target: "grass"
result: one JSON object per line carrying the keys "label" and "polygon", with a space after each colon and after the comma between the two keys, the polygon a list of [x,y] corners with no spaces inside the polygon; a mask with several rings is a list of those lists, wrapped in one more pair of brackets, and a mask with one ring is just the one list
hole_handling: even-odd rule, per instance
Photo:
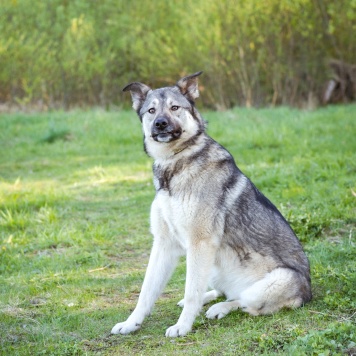
{"label": "grass", "polygon": [[172,354],[231,355],[281,354],[286,355],[331,355],[356,353],[356,240],[356,198],[354,194],[356,190],[356,105],[329,107],[310,112],[284,108],[253,110],[238,109],[222,113],[207,112],[203,115],[209,122],[209,134],[229,149],[239,166],[280,209],[293,226],[303,244],[311,263],[314,300],[303,308],[255,318],[238,311],[219,321],[208,320],[202,315],[197,318],[192,334],[180,339],[164,338],[165,329],[176,322],[181,310],[174,304],[183,297],[185,268],[183,259],[153,313],[145,322],[141,330],[129,336],[110,336],[110,330],[115,323],[125,320],[135,305],[142,282],[151,244],[149,232],[149,208],[154,195],[150,159],[143,153],[140,123],[132,111],[106,112],[98,110],[31,114],[10,114],[0,116],[0,354],[9,355],[168,355]]}

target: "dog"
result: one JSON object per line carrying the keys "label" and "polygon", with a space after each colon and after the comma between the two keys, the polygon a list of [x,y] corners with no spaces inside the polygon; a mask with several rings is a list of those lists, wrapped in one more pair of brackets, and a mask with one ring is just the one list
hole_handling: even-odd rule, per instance
{"label": "dog", "polygon": [[252,315],[261,315],[274,313],[284,307],[298,308],[312,299],[309,262],[293,230],[278,210],[237,167],[233,158],[227,150],[207,135],[205,122],[193,103],[199,97],[198,78],[202,71],[180,79],[174,86],[152,90],[148,85],[136,82],[127,85],[122,91],[130,91],[134,108],[142,123],[145,152],[154,159],[153,170],[156,194],[151,207],[150,224],[154,239],[146,273],[136,308],[125,322],[117,323],[112,330],[112,334],[128,334],[139,329],[146,316],[150,314],[156,300],[160,295],[175,268],[180,256],[186,255],[186,281],[184,299],[177,304],[183,308],[177,323],[166,330],[166,337],[184,336],[191,331],[193,323],[203,306],[221,296],[226,297],[226,301],[212,305],[205,314],[210,319],[220,319],[233,310],[240,309]]}

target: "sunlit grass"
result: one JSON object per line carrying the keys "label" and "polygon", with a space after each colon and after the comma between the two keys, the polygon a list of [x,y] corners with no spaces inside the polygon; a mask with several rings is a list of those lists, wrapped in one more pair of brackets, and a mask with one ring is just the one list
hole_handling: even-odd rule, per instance
{"label": "sunlit grass", "polygon": [[203,314],[196,319],[193,333],[182,339],[172,340],[164,338],[164,330],[176,321],[181,310],[175,304],[183,297],[185,276],[184,260],[179,266],[152,314],[137,333],[127,336],[110,336],[109,332],[115,323],[126,318],[135,305],[147,264],[151,243],[149,231],[149,208],[154,195],[152,180],[151,160],[143,153],[140,123],[132,112],[83,111],[3,115],[0,120],[0,304],[1,352],[7,355],[152,354],[274,354],[318,354],[354,352],[356,330],[355,325],[356,245],[355,236],[356,177],[356,105],[324,108],[310,113],[285,108],[256,110],[237,109],[223,113],[207,112],[202,114],[209,122],[209,133],[233,154],[238,165],[277,206],[291,223],[303,244],[311,262],[314,300],[303,308],[274,315],[255,318],[238,311],[219,321],[207,320]]}

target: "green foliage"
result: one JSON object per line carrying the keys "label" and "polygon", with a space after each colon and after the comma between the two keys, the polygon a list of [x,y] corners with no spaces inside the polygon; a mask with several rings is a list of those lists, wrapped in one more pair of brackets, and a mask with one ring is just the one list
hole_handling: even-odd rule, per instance
{"label": "green foliage", "polygon": [[313,301],[302,308],[281,311],[275,315],[256,317],[237,311],[220,320],[209,320],[204,317],[207,305],[194,324],[193,332],[184,338],[173,340],[164,337],[164,330],[176,321],[181,311],[175,304],[184,296],[185,262],[181,262],[153,312],[147,319],[139,332],[126,336],[108,336],[112,326],[127,317],[136,303],[146,268],[151,242],[149,231],[149,207],[154,195],[152,180],[151,161],[143,152],[140,122],[132,111],[76,111],[33,114],[5,114],[0,121],[0,184],[0,354],[9,355],[173,355],[177,354],[226,355],[334,355],[355,353],[356,279],[355,202],[356,142],[354,138],[356,105],[325,108],[310,112],[294,110],[283,107],[276,109],[236,109],[220,113],[208,111],[202,114],[209,122],[208,130],[212,137],[224,145],[233,154],[238,165],[281,210],[296,231],[311,262]]}
{"label": "green foliage", "polygon": [[112,104],[120,104],[123,99],[121,88],[130,81],[137,80],[148,82],[154,86],[172,84],[181,75],[204,69],[204,104],[209,107],[224,108],[238,105],[257,106],[268,104],[298,104],[313,100],[329,76],[327,68],[327,59],[334,58],[353,63],[356,50],[354,38],[356,18],[356,0],[321,1],[295,0],[254,0],[222,1],[204,0],[175,2],[163,0],[153,2],[136,0],[106,0],[102,1],[68,0],[39,1],[27,0],[2,1],[0,8],[0,99],[21,105],[36,104],[42,109],[89,104],[107,107]]}
{"label": "green foliage", "polygon": [[71,135],[69,129],[62,127],[63,128],[57,127],[56,123],[51,122],[49,125],[48,131],[45,135],[41,140],[42,142],[53,143],[58,140],[69,140],[71,139]]}
{"label": "green foliage", "polygon": [[292,355],[316,355],[320,356],[348,354],[352,355],[356,350],[356,328],[351,322],[341,323],[334,323],[328,324],[325,330],[311,330],[306,336],[298,337],[291,347],[288,347],[287,351]]}

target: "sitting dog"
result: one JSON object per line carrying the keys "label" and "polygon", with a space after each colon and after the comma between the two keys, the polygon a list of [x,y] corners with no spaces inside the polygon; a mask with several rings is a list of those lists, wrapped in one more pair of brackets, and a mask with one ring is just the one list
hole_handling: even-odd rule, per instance
{"label": "sitting dog", "polygon": [[167,329],[166,336],[171,337],[183,336],[190,332],[194,321],[203,306],[220,296],[225,296],[227,300],[211,306],[205,315],[211,319],[219,319],[238,308],[253,315],[273,314],[284,307],[296,308],[311,300],[310,270],[308,260],[294,232],[278,210],[239,169],[230,153],[207,135],[205,122],[195,107],[194,102],[198,97],[198,73],[179,79],[175,86],[153,90],[145,84],[135,82],[128,85],[122,90],[130,91],[135,109],[142,123],[144,138],[144,149],[154,160],[153,169],[156,194],[151,209],[151,231],[154,237],[153,245],[141,292],[135,309],[126,321],[116,324],[112,330],[112,334],[127,334],[139,329],[144,319],[151,311],[172,273],[180,256],[185,255],[187,267],[184,299],[177,304],[184,308],[177,323]]}

